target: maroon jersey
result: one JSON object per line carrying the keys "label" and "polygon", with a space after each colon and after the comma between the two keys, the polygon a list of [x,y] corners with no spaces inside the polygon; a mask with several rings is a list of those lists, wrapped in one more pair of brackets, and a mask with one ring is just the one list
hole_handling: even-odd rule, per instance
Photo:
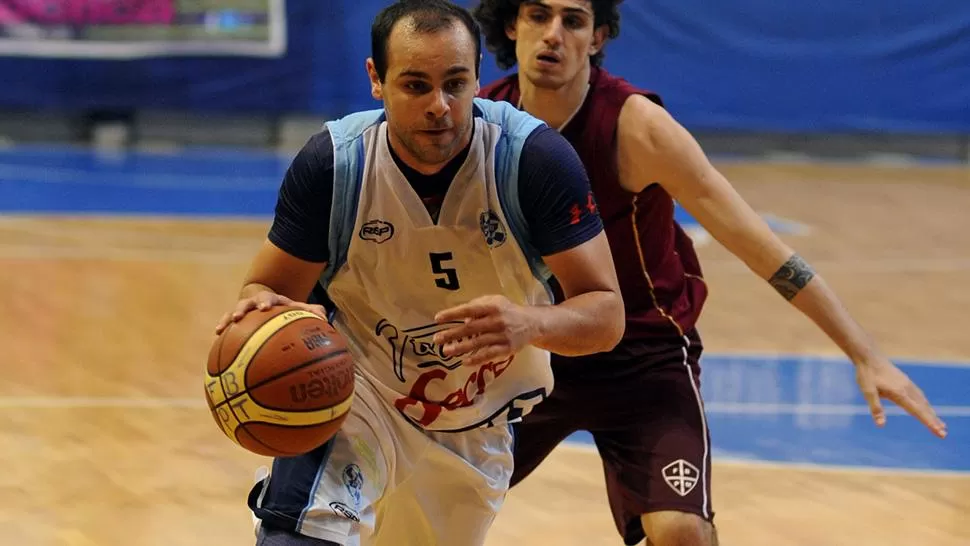
{"label": "maroon jersey", "polygon": [[[621,109],[629,95],[640,94],[662,106],[661,98],[653,92],[640,89],[600,68],[592,67],[590,75],[590,90],[581,108],[561,132],[577,151],[588,172],[591,184],[608,237],[625,303],[627,325],[623,340],[614,352],[620,355],[641,355],[655,338],[681,337],[693,328],[708,294],[692,242],[674,219],[674,202],[668,193],[655,182],[638,194],[623,189],[619,181],[617,155],[617,126]],[[480,97],[507,101],[517,105],[520,98],[517,73],[483,87]]]}

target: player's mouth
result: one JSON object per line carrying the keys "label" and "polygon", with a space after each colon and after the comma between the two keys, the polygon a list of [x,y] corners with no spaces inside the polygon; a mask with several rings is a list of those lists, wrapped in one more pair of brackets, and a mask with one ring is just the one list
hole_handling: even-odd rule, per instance
{"label": "player's mouth", "polygon": [[536,57],[537,63],[540,67],[550,67],[557,66],[561,63],[561,59],[560,55],[552,51],[541,51]]}
{"label": "player's mouth", "polygon": [[437,140],[446,138],[453,133],[453,128],[436,128],[434,129],[425,129],[420,132],[430,139]]}

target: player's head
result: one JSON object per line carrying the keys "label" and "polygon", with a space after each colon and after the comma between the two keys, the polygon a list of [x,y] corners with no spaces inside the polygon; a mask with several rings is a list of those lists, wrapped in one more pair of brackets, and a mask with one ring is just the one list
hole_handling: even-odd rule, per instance
{"label": "player's head", "polygon": [[589,62],[596,66],[600,65],[604,56],[603,49],[607,40],[619,36],[619,16],[618,6],[623,0],[482,0],[473,13],[483,30],[488,49],[495,54],[498,65],[505,70],[519,64],[519,71],[535,86],[547,88],[556,88],[571,82]]}
{"label": "player's head", "polygon": [[479,28],[468,11],[445,0],[401,0],[382,10],[373,23],[371,34],[373,56],[366,61],[374,98],[384,102],[391,141],[397,153],[412,167],[422,172],[434,172],[460,152],[467,143],[471,131],[473,100],[478,91],[478,75],[481,59],[481,36]]}

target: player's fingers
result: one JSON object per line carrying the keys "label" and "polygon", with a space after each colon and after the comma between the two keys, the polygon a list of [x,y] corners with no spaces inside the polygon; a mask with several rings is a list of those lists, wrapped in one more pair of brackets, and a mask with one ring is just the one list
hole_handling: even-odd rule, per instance
{"label": "player's fingers", "polygon": [[236,306],[230,317],[231,321],[239,321],[250,311],[256,308],[257,304],[257,300],[254,298],[246,298],[237,302]]}
{"label": "player's fingers", "polygon": [[941,438],[945,438],[947,434],[947,426],[939,417],[921,390],[913,384],[913,389],[907,389],[908,392],[902,395],[896,403],[911,415],[920,421],[936,435]]}
{"label": "player's fingers", "polygon": [[322,305],[312,304],[305,304],[307,303],[293,303],[292,305],[299,307],[299,308],[312,313],[324,319],[328,318],[326,309]]}
{"label": "player's fingers", "polygon": [[216,326],[215,331],[216,335],[220,335],[228,326],[232,321],[230,312],[228,312],[223,314]]}
{"label": "player's fingers", "polygon": [[469,355],[474,352],[492,346],[504,344],[507,342],[506,337],[500,334],[493,333],[487,334],[477,335],[460,339],[450,343],[445,344],[442,349],[444,356],[449,357],[464,355]]}
{"label": "player's fingers", "polygon": [[266,292],[261,292],[254,297],[256,301],[255,307],[262,311],[267,310],[274,306],[281,305],[295,305],[292,300],[285,296],[271,292],[265,291]]}
{"label": "player's fingers", "polygon": [[442,330],[436,333],[432,339],[435,344],[446,346],[446,354],[456,354],[447,349],[448,344],[453,344],[463,339],[469,339],[489,333],[494,333],[501,329],[497,325],[498,322],[489,317],[458,322],[453,326]]}
{"label": "player's fingers", "polygon": [[878,392],[872,385],[865,385],[863,388],[863,395],[869,407],[872,416],[877,426],[881,427],[885,425],[886,419],[886,415]]}
{"label": "player's fingers", "polygon": [[512,355],[510,347],[506,344],[493,344],[478,349],[469,354],[468,357],[462,359],[462,366],[479,366],[484,365],[490,362],[501,362],[509,359]]}
{"label": "player's fingers", "polygon": [[435,316],[435,321],[440,324],[455,321],[461,321],[487,316],[498,311],[497,306],[490,298],[478,298],[469,302],[438,312]]}

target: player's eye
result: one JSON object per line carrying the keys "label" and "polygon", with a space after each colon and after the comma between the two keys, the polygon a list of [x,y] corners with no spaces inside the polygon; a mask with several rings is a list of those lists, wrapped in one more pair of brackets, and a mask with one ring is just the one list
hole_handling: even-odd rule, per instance
{"label": "player's eye", "polygon": [[404,89],[413,94],[424,94],[430,90],[430,85],[422,81],[415,80],[404,83]]}
{"label": "player's eye", "polygon": [[573,29],[582,29],[585,25],[585,21],[583,18],[574,16],[568,16],[563,19],[563,24],[566,28]]}
{"label": "player's eye", "polygon": [[464,90],[467,86],[467,82],[463,79],[457,80],[451,80],[447,82],[445,87],[447,92],[451,94],[459,93]]}
{"label": "player's eye", "polygon": [[544,22],[548,19],[548,15],[545,11],[539,10],[532,10],[528,15],[528,19],[533,22],[540,23]]}

